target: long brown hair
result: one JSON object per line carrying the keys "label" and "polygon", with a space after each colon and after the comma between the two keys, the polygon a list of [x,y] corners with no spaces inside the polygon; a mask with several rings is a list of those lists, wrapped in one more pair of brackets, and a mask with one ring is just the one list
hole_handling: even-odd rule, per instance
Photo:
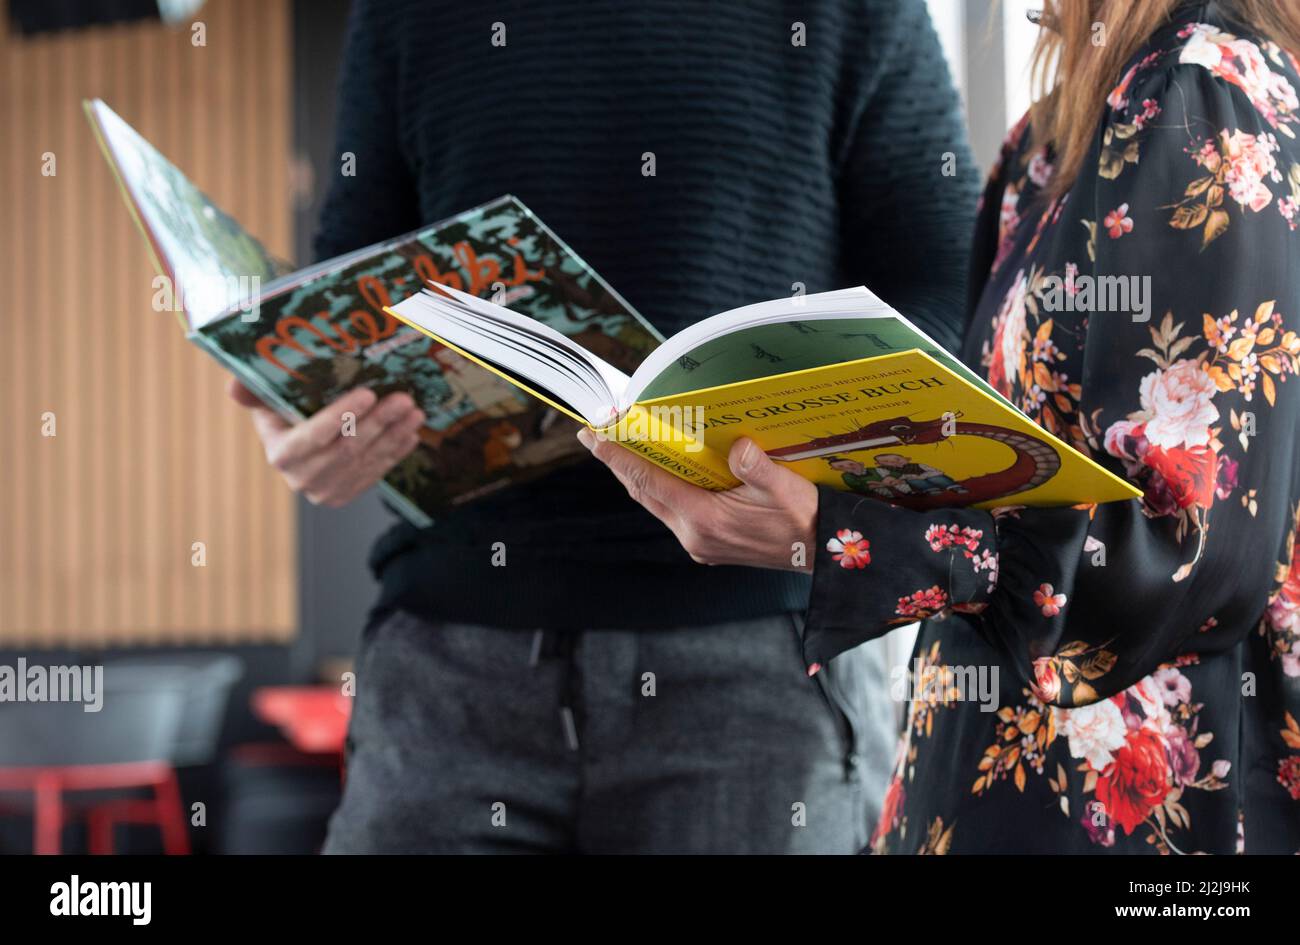
{"label": "long brown hair", "polygon": [[[1119,82],[1124,65],[1161,26],[1165,25],[1184,0],[1042,0],[1041,25],[1033,57],[1032,79],[1037,95],[1030,115],[1035,145],[1051,144],[1055,153],[1055,172],[1048,191],[1057,196],[1072,184],[1088,151],[1104,109],[1106,95]],[[1300,54],[1300,5],[1290,0],[1218,0],[1217,5],[1228,18],[1294,53]],[[1103,27],[1104,42],[1094,41]]]}

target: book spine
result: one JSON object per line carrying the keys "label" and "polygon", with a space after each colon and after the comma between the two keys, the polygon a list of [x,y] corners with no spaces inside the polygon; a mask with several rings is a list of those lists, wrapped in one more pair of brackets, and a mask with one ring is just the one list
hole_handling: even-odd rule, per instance
{"label": "book spine", "polygon": [[599,435],[617,443],[684,480],[711,491],[724,491],[740,484],[729,468],[726,455],[704,444],[703,430],[695,430],[683,420],[680,413],[663,413],[638,404],[633,406],[617,424],[594,431]]}

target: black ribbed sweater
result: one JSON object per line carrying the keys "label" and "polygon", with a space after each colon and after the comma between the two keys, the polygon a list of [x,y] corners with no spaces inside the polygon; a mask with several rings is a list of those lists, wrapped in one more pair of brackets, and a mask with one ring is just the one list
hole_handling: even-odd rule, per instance
{"label": "black ribbed sweater", "polygon": [[[720,310],[763,299],[865,284],[953,349],[962,331],[966,253],[978,183],[949,74],[922,0],[866,0],[811,3],[644,0],[636,2],[485,2],[464,6],[408,0],[358,0],[354,5],[339,87],[338,151],[355,154],[355,175],[333,179],[314,248],[325,258],[440,219],[510,191],[518,196],[666,335]],[[660,524],[630,500],[607,470],[589,462],[458,510],[426,531],[399,524],[378,543],[371,560],[385,584],[379,611],[401,606],[431,619],[520,627],[647,627],[698,624],[803,609],[808,581],[791,573],[695,565]],[[492,567],[492,543],[506,542],[506,567]],[[642,172],[653,153],[654,177]]]}

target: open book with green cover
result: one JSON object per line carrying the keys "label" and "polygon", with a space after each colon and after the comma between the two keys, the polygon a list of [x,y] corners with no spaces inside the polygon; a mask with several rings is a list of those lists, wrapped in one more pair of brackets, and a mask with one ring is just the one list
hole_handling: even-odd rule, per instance
{"label": "open book with green cover", "polygon": [[311,415],[350,389],[364,384],[381,396],[398,390],[410,393],[427,416],[419,447],[388,475],[381,487],[390,503],[414,524],[423,525],[448,507],[551,472],[588,456],[558,413],[389,315],[388,305],[425,285],[439,285],[498,297],[576,347],[598,353],[600,360],[630,372],[659,341],[659,335],[606,283],[515,197],[506,196],[421,229],[297,271],[274,257],[101,100],[85,102],[87,116],[153,256],[156,271],[154,307],[174,312],[189,337],[235,374],[249,389],[291,422]]}
{"label": "open book with green cover", "polygon": [[864,287],[757,303],[712,316],[666,339],[629,374],[528,315],[447,286],[428,287],[390,308],[391,314],[566,414],[686,480],[716,491],[738,485],[727,464],[728,449],[741,435],[753,438],[771,458],[813,481],[913,508],[1075,505],[1139,497],[1137,489],[1038,426],[949,353]]}

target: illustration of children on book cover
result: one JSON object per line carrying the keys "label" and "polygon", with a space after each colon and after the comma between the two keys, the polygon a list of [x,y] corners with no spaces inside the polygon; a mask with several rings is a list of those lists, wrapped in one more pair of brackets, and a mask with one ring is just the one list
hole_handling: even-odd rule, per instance
{"label": "illustration of children on book cover", "polygon": [[826,457],[829,465],[840,472],[847,490],[888,499],[896,499],[911,495],[932,495],[947,492],[959,495],[965,494],[969,491],[934,466],[913,461],[901,453],[880,453],[873,458],[874,465],[870,466],[853,458],[837,456]]}
{"label": "illustration of children on book cover", "polygon": [[[776,461],[800,461],[818,457],[837,473],[845,490],[917,509],[965,505],[1013,496],[1033,490],[1052,479],[1062,466],[1059,452],[1038,437],[996,424],[973,422],[951,413],[931,418],[894,417],[868,423],[844,434],[820,437],[769,451]],[[935,458],[921,459],[916,450],[866,453],[885,445],[923,447],[948,443],[957,438],[982,440],[997,447],[1003,457],[982,468],[966,463],[962,472],[946,472]]]}

